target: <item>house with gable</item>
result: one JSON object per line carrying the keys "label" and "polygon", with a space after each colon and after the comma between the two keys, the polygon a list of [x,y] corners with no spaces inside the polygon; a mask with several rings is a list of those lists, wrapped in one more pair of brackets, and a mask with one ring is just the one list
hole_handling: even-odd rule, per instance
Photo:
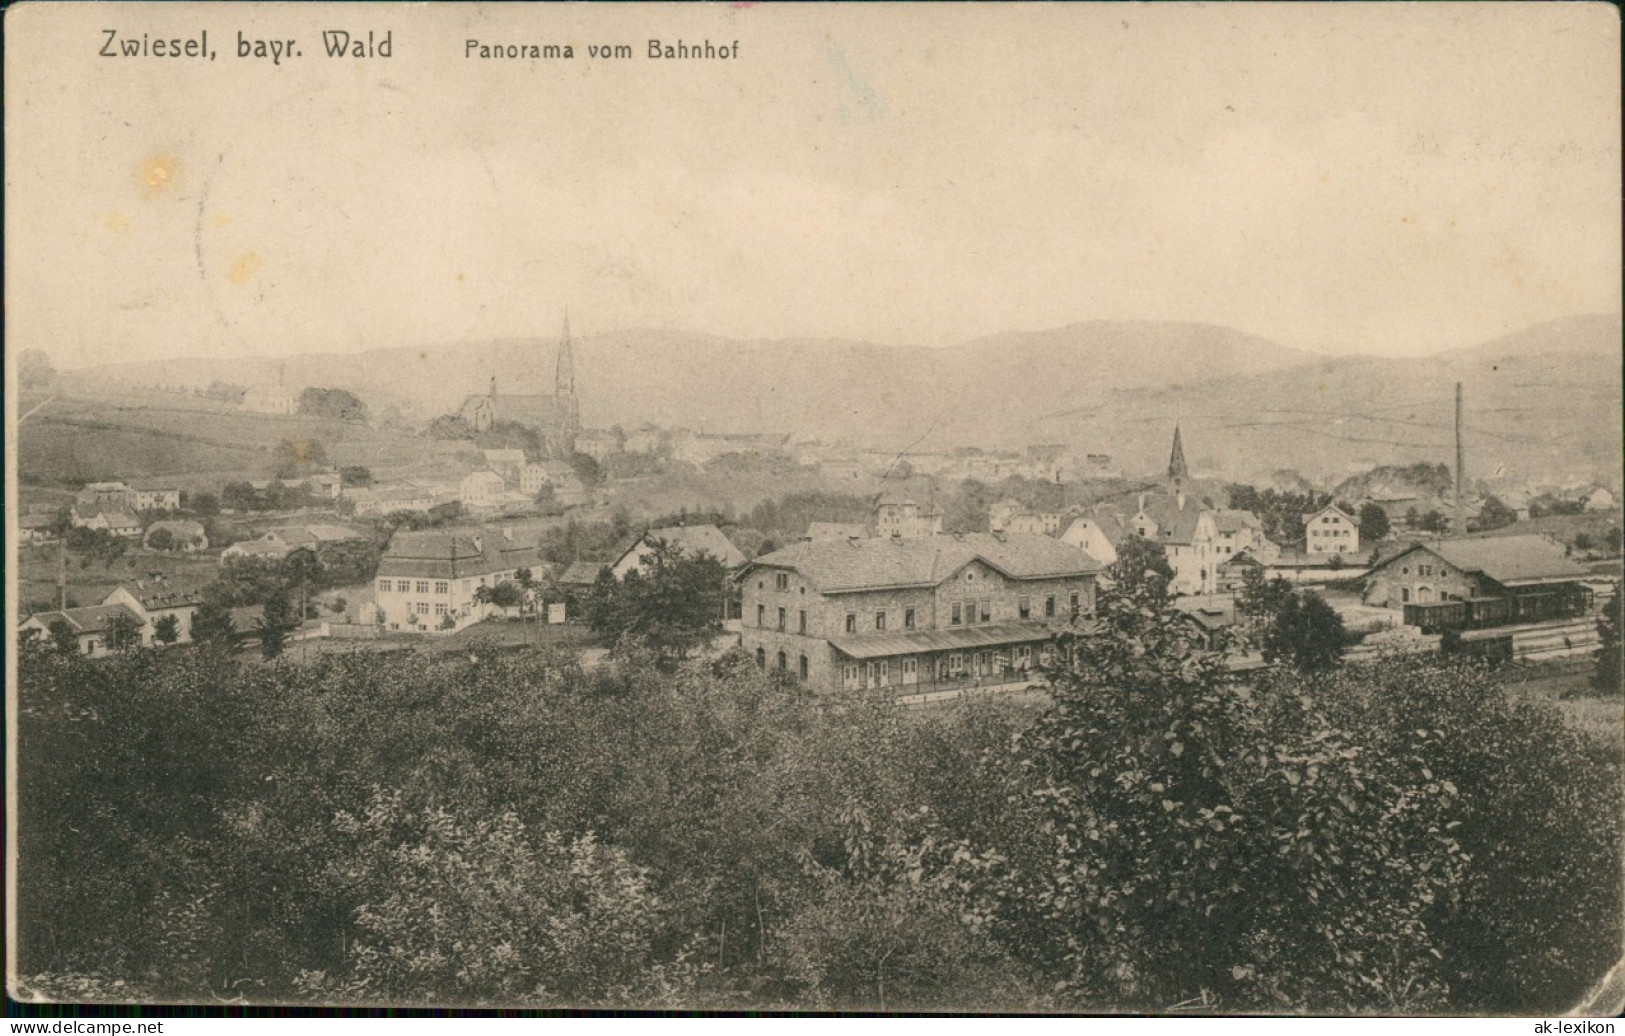
{"label": "house with gable", "polygon": [[1309,555],[1322,554],[1358,554],[1360,550],[1359,541],[1359,520],[1333,502],[1315,513],[1303,516],[1306,551]]}
{"label": "house with gable", "polygon": [[751,560],[735,578],[742,595],[741,645],[760,667],[781,672],[823,692],[879,690],[902,694],[979,686],[1021,685],[1048,651],[1052,636],[1070,622],[1093,614],[1099,561],[1054,538],[1027,534],[957,534],[914,539],[890,538],[806,540]]}
{"label": "house with gable", "polygon": [[1495,598],[1507,602],[1494,611],[1507,621],[1538,621],[1582,615],[1590,606],[1592,594],[1586,583],[1592,573],[1568,558],[1562,545],[1544,536],[1531,534],[1418,541],[1388,554],[1366,573],[1361,602],[1370,606],[1398,609],[1410,604],[1428,604],[1451,601],[1487,602]]}
{"label": "house with gable", "polygon": [[396,531],[386,548],[378,565],[375,601],[384,629],[395,632],[451,632],[483,619],[491,608],[477,599],[480,588],[515,580],[519,570],[541,568],[535,540],[506,528],[477,528],[468,530]]}

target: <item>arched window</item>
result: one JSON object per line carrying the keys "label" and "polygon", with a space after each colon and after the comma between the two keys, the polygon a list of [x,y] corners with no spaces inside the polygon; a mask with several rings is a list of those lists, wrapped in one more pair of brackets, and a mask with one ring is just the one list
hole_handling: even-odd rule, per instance
{"label": "arched window", "polygon": [[766,654],[764,648],[758,648],[756,651],[756,663],[760,669],[765,669],[766,663]]}
{"label": "arched window", "polygon": [[805,654],[799,655],[799,675],[802,680],[806,680],[809,676],[809,659]]}
{"label": "arched window", "polygon": [[787,668],[787,654],[782,650],[777,653],[777,666],[780,671],[785,671]]}

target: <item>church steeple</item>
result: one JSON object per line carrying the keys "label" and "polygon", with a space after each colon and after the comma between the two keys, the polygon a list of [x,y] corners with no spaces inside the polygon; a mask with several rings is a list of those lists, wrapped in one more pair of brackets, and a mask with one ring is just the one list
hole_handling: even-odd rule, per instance
{"label": "church steeple", "polygon": [[561,337],[557,355],[555,379],[555,409],[557,416],[557,426],[555,430],[555,447],[562,456],[567,459],[574,454],[577,437],[580,431],[579,407],[576,392],[573,357],[568,317],[567,311],[564,316]]}
{"label": "church steeple", "polygon": [[1183,449],[1180,428],[1176,423],[1168,469],[1168,477],[1173,486],[1177,489],[1182,487],[1183,483],[1188,479],[1188,469]]}

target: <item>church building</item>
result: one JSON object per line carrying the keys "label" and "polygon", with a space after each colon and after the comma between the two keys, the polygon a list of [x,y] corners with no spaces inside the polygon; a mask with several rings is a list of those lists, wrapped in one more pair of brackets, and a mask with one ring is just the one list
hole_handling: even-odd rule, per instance
{"label": "church building", "polygon": [[540,435],[549,456],[566,459],[575,454],[580,428],[579,404],[576,393],[572,348],[567,316],[564,323],[555,366],[555,391],[552,395],[500,393],[493,373],[489,393],[468,396],[457,414],[477,432],[487,431],[497,422],[513,422],[530,428]]}

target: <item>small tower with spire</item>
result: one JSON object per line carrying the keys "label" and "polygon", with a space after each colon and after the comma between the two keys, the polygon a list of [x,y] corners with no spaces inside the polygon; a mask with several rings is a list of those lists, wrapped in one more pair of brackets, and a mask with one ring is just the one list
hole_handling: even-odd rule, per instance
{"label": "small tower with spire", "polygon": [[1188,469],[1183,449],[1180,427],[1176,424],[1168,468],[1168,477],[1171,488],[1180,504],[1183,508],[1183,492],[1185,483],[1188,479]]}
{"label": "small tower with spire", "polygon": [[567,459],[574,454],[580,429],[579,406],[576,391],[572,349],[568,317],[566,310],[557,356],[555,382],[555,409],[556,415],[555,448],[562,457]]}

